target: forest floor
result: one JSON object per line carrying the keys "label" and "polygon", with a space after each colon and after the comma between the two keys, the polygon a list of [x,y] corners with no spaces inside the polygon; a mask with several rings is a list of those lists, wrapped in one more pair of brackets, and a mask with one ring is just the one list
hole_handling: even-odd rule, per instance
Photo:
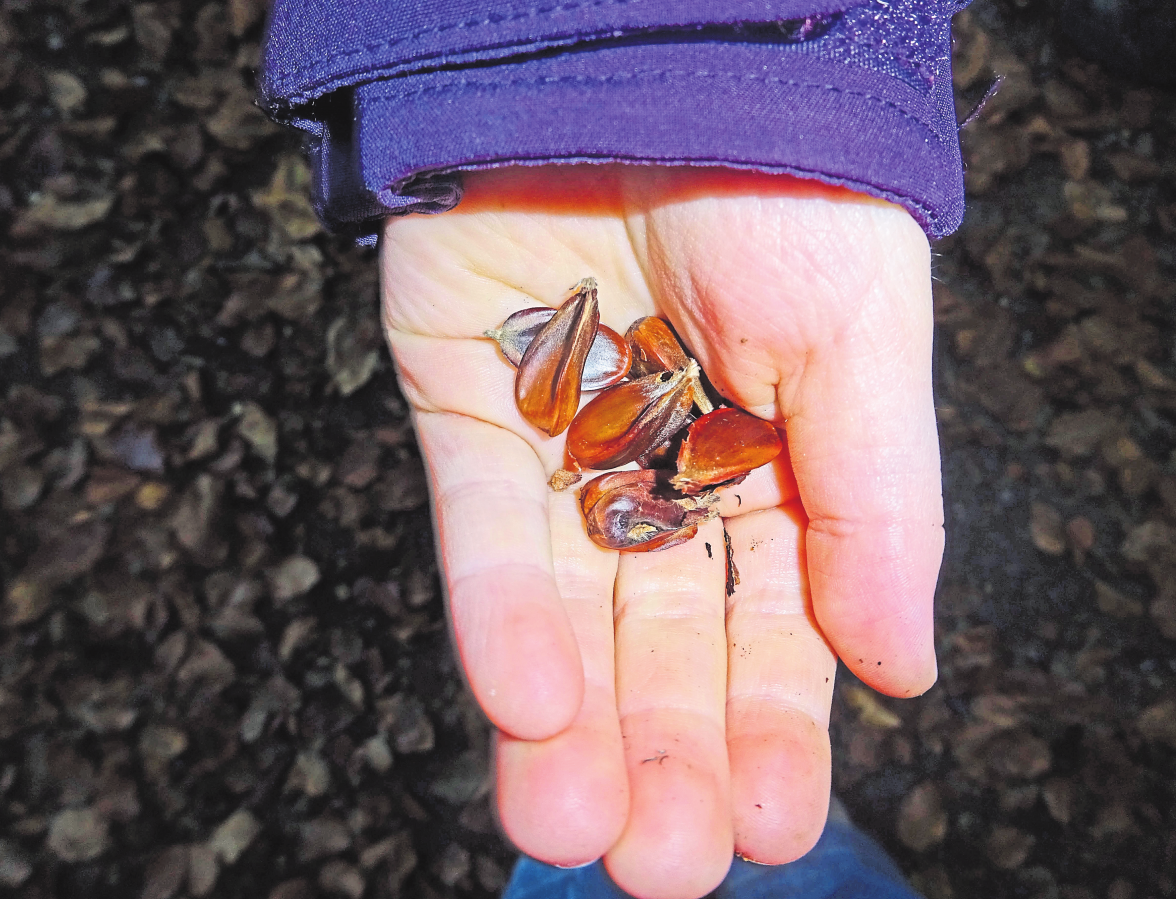
{"label": "forest floor", "polygon": [[[448,648],[421,463],[379,331],[374,254],[321,232],[305,197],[307,176],[295,139],[264,119],[252,103],[262,0],[138,3],[0,1],[0,566],[0,890],[35,899],[77,897],[487,897],[501,890],[514,854],[496,831],[488,803],[488,726],[465,692]],[[941,681],[923,698],[902,702],[873,695],[842,671],[832,720],[836,789],[854,817],[882,841],[929,899],[999,896],[1033,899],[1143,899],[1176,895],[1176,93],[1115,78],[1073,54],[1044,12],[983,0],[957,19],[956,77],[962,118],[999,72],[1005,85],[964,133],[970,206],[963,229],[935,247],[938,406],[944,454],[948,548],[937,602]]]}

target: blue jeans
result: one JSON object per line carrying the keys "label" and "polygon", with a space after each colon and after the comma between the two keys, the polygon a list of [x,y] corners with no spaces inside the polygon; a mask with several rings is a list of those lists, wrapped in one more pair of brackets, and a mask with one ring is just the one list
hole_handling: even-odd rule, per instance
{"label": "blue jeans", "polygon": [[[906,883],[900,871],[877,843],[849,823],[830,820],[816,846],[804,857],[790,864],[779,866],[762,866],[736,859],[723,882],[712,895],[717,899],[921,899]],[[629,895],[614,884],[600,861],[577,869],[559,869],[524,857],[519,860],[502,899],[630,899]]]}

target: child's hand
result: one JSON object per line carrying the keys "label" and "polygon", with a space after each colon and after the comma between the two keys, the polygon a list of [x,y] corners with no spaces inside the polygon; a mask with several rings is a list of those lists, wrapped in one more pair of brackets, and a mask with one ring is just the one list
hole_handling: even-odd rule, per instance
{"label": "child's hand", "polygon": [[[380,253],[387,334],[428,467],[456,646],[476,697],[498,729],[498,795],[502,824],[519,849],[550,864],[578,865],[603,855],[615,881],[636,897],[700,897],[720,882],[735,852],[764,863],[784,863],[808,851],[824,826],[830,779],[828,719],[837,653],[860,678],[889,695],[914,696],[933,684],[932,598],[943,546],[939,458],[931,386],[932,317],[928,244],[917,224],[900,208],[813,182],[715,169],[584,166],[506,169],[467,177],[465,199],[453,212],[388,220]],[[622,333],[639,316],[668,317],[721,393],[785,430],[788,453],[724,495],[721,520],[705,525],[696,539],[664,552],[617,556],[588,541],[574,493],[553,493],[545,482],[563,464],[563,437],[548,439],[520,418],[513,399],[514,371],[482,333],[525,306],[556,304],[586,275],[598,279],[602,322]],[[742,581],[730,599],[724,592],[723,527],[729,532]]]}

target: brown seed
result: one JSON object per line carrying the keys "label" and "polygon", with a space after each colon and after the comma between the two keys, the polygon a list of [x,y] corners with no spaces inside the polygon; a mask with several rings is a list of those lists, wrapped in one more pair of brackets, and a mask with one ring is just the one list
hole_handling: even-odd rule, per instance
{"label": "brown seed", "polygon": [[[590,348],[581,381],[581,390],[598,390],[611,386],[624,378],[628,373],[632,356],[629,342],[615,331],[604,325],[599,325],[597,335]],[[517,366],[539,330],[555,315],[556,310],[549,307],[533,307],[518,311],[507,318],[499,328],[484,332],[484,336],[495,339],[506,359],[513,365]]]}
{"label": "brown seed", "polygon": [[697,500],[679,497],[669,486],[664,473],[647,470],[607,473],[588,483],[581,494],[581,505],[590,538],[599,546],[624,552],[649,552],[676,546],[695,536],[700,525],[717,517],[718,511],[712,507],[713,495]]}
{"label": "brown seed", "polygon": [[[685,366],[690,359],[685,350],[666,322],[659,318],[650,316],[638,320],[631,325],[625,334],[633,355],[630,374],[633,378],[662,371],[676,370]],[[694,401],[704,414],[712,411],[713,407],[702,386],[700,373],[696,373],[694,380]]]}
{"label": "brown seed", "polygon": [[710,487],[740,479],[752,470],[770,462],[780,454],[784,446],[777,429],[767,422],[737,408],[721,408],[701,417],[690,426],[678,455],[678,473],[672,480],[673,486],[687,494],[696,494]]}
{"label": "brown seed", "polygon": [[699,368],[691,359],[685,367],[676,371],[656,373],[609,389],[599,394],[579,412],[568,431],[567,450],[585,468],[604,469],[619,467],[658,447],[688,421],[693,400],[693,384]]}
{"label": "brown seed", "polygon": [[627,331],[625,337],[632,349],[633,356],[632,369],[634,376],[641,376],[663,371],[671,371],[685,367],[689,359],[684,349],[665,321],[659,318],[650,316],[638,320],[631,325]]}
{"label": "brown seed", "polygon": [[587,278],[580,283],[574,296],[561,306],[546,324],[541,327],[521,358],[516,375],[515,392],[517,406],[525,419],[537,428],[553,437],[565,431],[575,416],[579,403],[582,376],[590,347],[595,339],[599,322],[599,311],[595,279]]}

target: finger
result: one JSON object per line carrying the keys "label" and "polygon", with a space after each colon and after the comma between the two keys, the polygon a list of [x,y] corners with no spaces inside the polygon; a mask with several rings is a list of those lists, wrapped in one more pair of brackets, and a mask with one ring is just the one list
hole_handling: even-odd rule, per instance
{"label": "finger", "polygon": [[938,443],[931,384],[932,329],[929,272],[925,238],[909,231],[898,232],[909,244],[891,246],[892,255],[881,254],[881,268],[839,336],[814,353],[800,378],[796,400],[780,395],[796,477],[810,521],[807,542],[810,582],[818,621],[841,658],[863,680],[887,694],[909,696],[925,691],[936,679],[931,606],[943,548],[943,520]]}
{"label": "finger", "polygon": [[[394,332],[388,336],[397,364],[402,389],[407,399],[416,407],[436,411],[447,411],[481,420],[520,435],[538,456],[549,477],[566,462],[565,436],[549,437],[523,418],[515,402],[514,386],[516,369],[503,357],[492,340],[465,340],[445,339]],[[581,408],[598,393],[594,391],[581,395]]]}
{"label": "finger", "polygon": [[631,813],[621,838],[605,859],[608,871],[622,888],[644,899],[681,899],[702,895],[720,883],[730,864],[733,850],[724,718],[726,670],[726,650],[723,617],[725,562],[722,553],[707,553],[704,545],[722,546],[721,523],[714,521],[702,526],[696,539],[662,552],[621,555],[616,587],[616,649],[617,695],[631,795]]}
{"label": "finger", "polygon": [[585,674],[584,702],[570,728],[544,741],[527,741],[500,734],[497,744],[496,765],[499,815],[506,834],[522,852],[547,863],[565,866],[581,865],[600,857],[617,841],[629,811],[629,793],[616,703],[613,632],[613,589],[617,568],[617,554],[596,548],[587,538],[577,502],[571,493],[550,496],[555,578],[580,648]]}
{"label": "finger", "polygon": [[427,466],[456,647],[475,697],[493,723],[505,732],[526,739],[548,738],[568,726],[580,708],[583,695],[583,672],[576,641],[562,603],[553,571],[545,473],[533,451],[517,436],[492,425],[454,414],[417,412],[414,421]]}
{"label": "finger", "polygon": [[[937,441],[931,397],[931,312],[929,247],[919,226],[903,210],[873,200],[784,179],[714,173],[688,191],[675,193],[685,178],[665,172],[634,199],[636,207],[651,210],[633,231],[649,256],[654,299],[666,307],[718,390],[741,406],[772,421],[784,418],[796,480],[811,522],[807,539],[811,589],[819,622],[839,654],[864,681],[888,693],[907,696],[926,690],[935,679],[931,605],[943,542]],[[697,254],[698,245],[738,234],[723,253]]]}
{"label": "finger", "polygon": [[725,522],[740,580],[727,604],[728,673],[727,738],[732,784],[732,804],[736,851],[744,857],[764,864],[783,864],[801,857],[816,843],[825,823],[829,795],[831,763],[828,723],[837,659],[816,625],[809,596],[804,547],[805,515],[798,501],[787,507],[747,515]]}

